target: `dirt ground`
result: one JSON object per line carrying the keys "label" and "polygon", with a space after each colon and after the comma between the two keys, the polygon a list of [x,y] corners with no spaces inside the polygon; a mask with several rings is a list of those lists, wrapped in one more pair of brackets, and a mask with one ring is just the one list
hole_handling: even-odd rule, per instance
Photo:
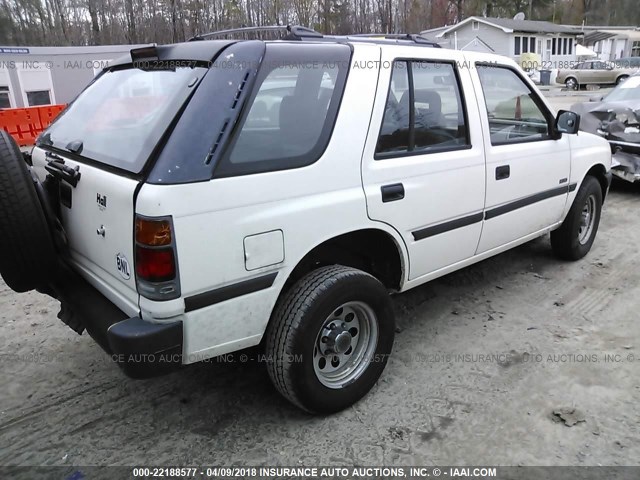
{"label": "dirt ground", "polygon": [[0,285],[0,465],[263,465],[585,465],[637,465],[640,461],[640,255],[637,244],[640,237],[640,188],[615,184],[606,203],[594,250],[580,262],[566,263],[554,259],[546,237],[395,297],[398,329],[393,355],[378,385],[357,405],[341,413],[323,418],[306,415],[282,400],[271,385],[263,365],[256,361],[198,364],[165,377],[141,381],[128,380],[87,335],[79,336],[56,319],[57,303],[37,293],[17,294]]}

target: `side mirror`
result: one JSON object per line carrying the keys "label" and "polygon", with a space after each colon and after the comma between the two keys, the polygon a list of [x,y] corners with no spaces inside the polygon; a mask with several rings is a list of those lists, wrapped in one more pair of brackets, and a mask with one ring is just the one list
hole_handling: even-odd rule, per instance
{"label": "side mirror", "polygon": [[560,110],[556,118],[555,122],[554,129],[557,134],[567,133],[568,134],[575,134],[579,131],[580,121],[580,115],[574,112],[564,110]]}

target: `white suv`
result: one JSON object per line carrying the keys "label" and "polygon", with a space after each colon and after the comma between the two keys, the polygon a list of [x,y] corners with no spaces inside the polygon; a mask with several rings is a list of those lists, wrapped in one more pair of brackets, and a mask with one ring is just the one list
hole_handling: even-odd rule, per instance
{"label": "white suv", "polygon": [[365,396],[381,375],[393,346],[394,319],[388,292],[402,292],[550,232],[553,249],[563,258],[577,260],[590,251],[610,181],[611,152],[605,139],[578,131],[579,117],[570,111],[555,116],[545,99],[513,61],[502,57],[441,49],[412,38],[328,37],[294,28],[284,41],[212,40],[137,49],[104,70],[39,139],[26,163],[7,134],[0,136],[0,240],[3,253],[0,270],[7,284],[16,291],[38,290],[61,300],[61,319],[79,333],[85,330],[132,376],[139,377],[261,344],[274,385],[290,401],[309,412],[334,412]]}

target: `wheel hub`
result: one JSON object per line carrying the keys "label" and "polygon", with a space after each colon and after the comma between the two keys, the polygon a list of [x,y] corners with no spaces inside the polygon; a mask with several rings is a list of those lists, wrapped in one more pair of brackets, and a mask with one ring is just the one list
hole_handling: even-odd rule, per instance
{"label": "wheel hub", "polygon": [[594,195],[590,195],[587,199],[582,210],[578,230],[578,240],[580,244],[586,244],[589,240],[592,234],[594,228],[596,203]]}
{"label": "wheel hub", "polygon": [[345,325],[343,324],[330,330],[329,330],[323,338],[326,338],[326,342],[322,343],[321,348],[324,355],[333,354],[331,353],[341,354],[345,353],[351,345],[353,338],[349,332],[345,329]]}
{"label": "wheel hub", "polygon": [[318,334],[313,354],[314,370],[321,383],[330,388],[341,388],[358,378],[367,368],[369,360],[375,349],[377,342],[378,331],[376,315],[369,306],[361,302],[347,302],[333,311],[325,321]]}

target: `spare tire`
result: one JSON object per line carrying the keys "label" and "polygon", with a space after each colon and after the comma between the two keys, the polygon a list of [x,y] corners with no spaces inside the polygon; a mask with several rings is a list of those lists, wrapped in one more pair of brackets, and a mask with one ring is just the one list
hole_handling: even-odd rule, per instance
{"label": "spare tire", "polygon": [[6,132],[0,129],[0,273],[6,284],[16,292],[25,292],[45,285],[53,278],[56,268],[56,252],[50,229],[36,191],[34,179],[15,140]]}

